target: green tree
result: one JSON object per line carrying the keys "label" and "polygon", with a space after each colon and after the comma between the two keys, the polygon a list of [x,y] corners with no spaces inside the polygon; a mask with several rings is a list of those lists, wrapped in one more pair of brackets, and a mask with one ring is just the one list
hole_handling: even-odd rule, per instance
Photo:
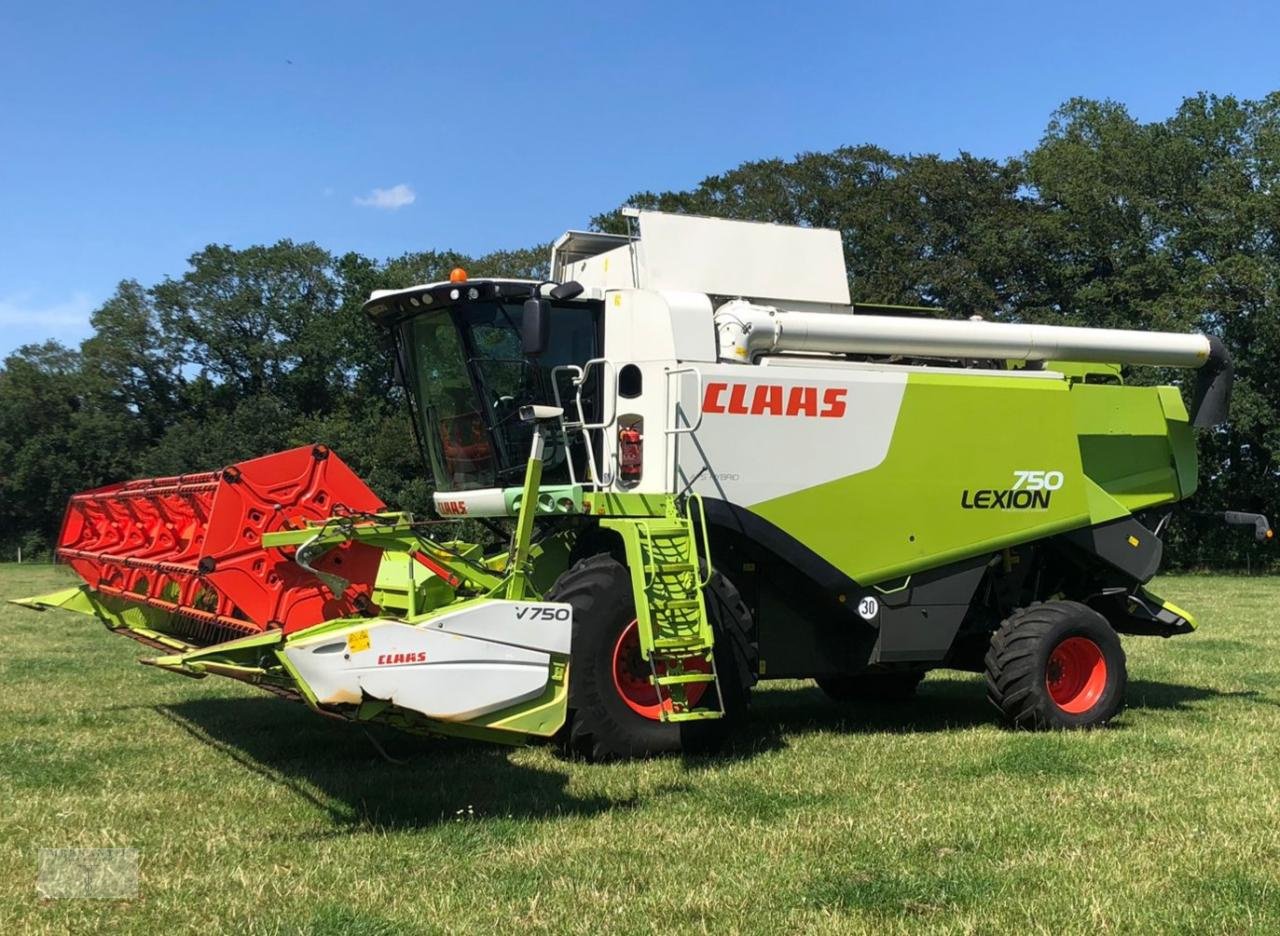
{"label": "green tree", "polygon": [[127,478],[136,467],[136,439],[143,431],[138,416],[118,399],[94,394],[92,386],[83,379],[81,355],[56,342],[24,346],[6,358],[0,370],[0,545],[6,552],[20,544],[43,549],[53,541],[67,499],[75,492]]}
{"label": "green tree", "polygon": [[294,406],[306,412],[323,411],[349,383],[351,374],[349,351],[337,339],[340,329],[339,287],[330,254],[313,244],[295,244],[287,240],[268,247],[252,247],[240,250],[213,244],[189,259],[190,268],[179,280],[168,279],[152,288],[151,295],[164,331],[176,343],[183,358],[216,384],[226,400],[266,393],[290,396]]}

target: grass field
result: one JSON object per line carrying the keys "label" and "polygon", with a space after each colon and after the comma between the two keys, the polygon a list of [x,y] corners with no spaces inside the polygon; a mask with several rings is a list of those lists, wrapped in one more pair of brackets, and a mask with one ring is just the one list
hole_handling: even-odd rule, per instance
{"label": "grass field", "polygon": [[[1180,639],[1125,638],[1130,664],[1129,708],[1110,731],[1035,736],[999,728],[976,677],[934,673],[915,702],[893,709],[836,707],[805,683],[769,684],[757,692],[752,728],[721,758],[595,766],[564,761],[547,749],[514,750],[388,736],[385,745],[403,764],[383,761],[362,733],[228,681],[183,679],[134,664],[147,650],[80,616],[0,606],[4,652],[0,659],[0,933],[116,931],[383,932],[915,932],[1279,932],[1280,913],[1280,579],[1189,577],[1158,582],[1160,592],[1201,615],[1201,631]],[[39,848],[126,846],[140,850],[139,897],[129,901],[39,900],[34,889]],[[0,565],[0,598],[51,590],[71,580],[63,569]]]}

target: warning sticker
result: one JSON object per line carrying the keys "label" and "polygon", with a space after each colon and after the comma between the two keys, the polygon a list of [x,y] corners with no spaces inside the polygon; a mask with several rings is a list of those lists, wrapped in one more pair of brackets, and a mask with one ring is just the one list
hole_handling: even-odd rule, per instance
{"label": "warning sticker", "polygon": [[368,650],[370,647],[370,638],[367,630],[358,630],[352,632],[347,635],[347,647],[349,652],[354,653]]}

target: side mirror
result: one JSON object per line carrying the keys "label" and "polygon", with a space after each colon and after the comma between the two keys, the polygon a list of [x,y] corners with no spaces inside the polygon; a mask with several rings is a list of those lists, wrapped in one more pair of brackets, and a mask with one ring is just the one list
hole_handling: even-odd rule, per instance
{"label": "side mirror", "polygon": [[544,299],[532,298],[525,301],[523,308],[522,331],[522,351],[524,355],[534,357],[542,354],[546,349],[549,340],[550,324],[550,302]]}
{"label": "side mirror", "polygon": [[584,291],[584,287],[578,281],[569,281],[565,283],[557,285],[550,290],[551,297],[558,300],[570,300],[576,298]]}

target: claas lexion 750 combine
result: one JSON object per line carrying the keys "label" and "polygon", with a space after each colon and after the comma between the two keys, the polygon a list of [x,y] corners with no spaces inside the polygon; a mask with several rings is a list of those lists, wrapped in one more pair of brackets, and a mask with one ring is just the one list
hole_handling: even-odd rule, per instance
{"label": "claas lexion 750 combine", "polygon": [[[414,431],[434,477],[436,520],[392,512],[335,454],[320,446],[281,452],[207,473],[120,483],[72,498],[57,549],[85,584],[26,604],[83,611],[164,654],[143,662],[192,677],[216,674],[248,682],[357,723],[385,723],[405,730],[513,742],[558,738],[568,750],[598,759],[713,747],[744,712],[758,678],[813,678],[833,698],[904,698],[932,667],[985,672],[990,700],[1018,727],[1057,728],[1102,725],[1121,709],[1127,676],[1119,634],[1177,635],[1195,628],[1193,617],[1145,587],[1162,562],[1161,534],[1172,507],[1197,489],[1195,430],[1224,420],[1233,372],[1224,346],[1211,336],[945,320],[915,309],[851,305],[839,233],[833,232],[631,211],[631,236],[570,231],[554,244],[550,282],[468,278],[373,294],[364,311],[395,338],[397,373],[412,403]],[[1122,366],[1180,367],[1196,372],[1190,412],[1178,387],[1126,385]],[[460,517],[492,535],[454,539]],[[1259,539],[1271,537],[1263,516],[1228,516],[1256,527]]]}

